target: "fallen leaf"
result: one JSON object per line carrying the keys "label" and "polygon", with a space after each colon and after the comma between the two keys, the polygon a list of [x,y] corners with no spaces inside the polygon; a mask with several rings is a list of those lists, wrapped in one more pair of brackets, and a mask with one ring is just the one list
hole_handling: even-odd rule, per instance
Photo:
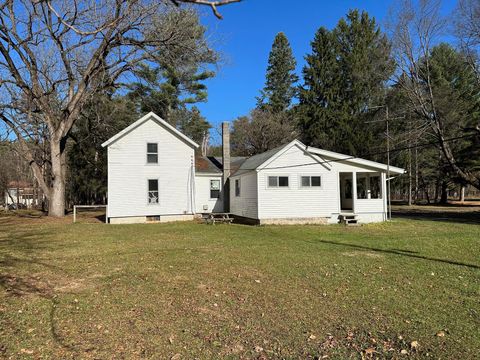
{"label": "fallen leaf", "polygon": [[366,355],[372,355],[376,352],[374,348],[368,348],[364,351]]}
{"label": "fallen leaf", "polygon": [[172,360],[179,360],[181,358],[181,354],[178,353],[174,355],[169,359]]}
{"label": "fallen leaf", "polygon": [[28,354],[30,355],[33,354],[34,351],[32,350],[30,350],[22,348],[21,351],[21,353]]}
{"label": "fallen leaf", "polygon": [[436,336],[439,337],[445,337],[445,332],[444,331],[440,331],[436,333]]}
{"label": "fallen leaf", "polygon": [[256,283],[260,283],[262,281],[258,280],[255,280]]}
{"label": "fallen leaf", "polygon": [[403,355],[407,355],[408,353],[408,351],[404,349],[402,349],[400,353]]}
{"label": "fallen leaf", "polygon": [[315,340],[316,338],[317,337],[313,334],[312,333],[309,337],[309,340]]}
{"label": "fallen leaf", "polygon": [[419,345],[420,344],[416,341],[412,341],[410,344],[410,347],[413,349],[417,349]]}
{"label": "fallen leaf", "polygon": [[263,350],[263,348],[259,346],[255,346],[255,352],[262,352]]}

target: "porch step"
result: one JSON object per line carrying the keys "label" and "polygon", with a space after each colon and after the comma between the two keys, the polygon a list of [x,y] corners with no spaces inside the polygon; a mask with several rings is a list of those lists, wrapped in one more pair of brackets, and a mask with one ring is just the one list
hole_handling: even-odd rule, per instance
{"label": "porch step", "polygon": [[346,224],[344,225],[348,226],[358,226],[362,225],[358,223],[357,215],[355,214],[339,214],[339,217],[340,223]]}

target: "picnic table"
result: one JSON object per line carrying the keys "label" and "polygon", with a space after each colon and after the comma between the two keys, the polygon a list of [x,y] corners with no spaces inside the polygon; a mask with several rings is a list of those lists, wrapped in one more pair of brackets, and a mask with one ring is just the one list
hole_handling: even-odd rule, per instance
{"label": "picnic table", "polygon": [[228,213],[209,213],[205,218],[206,225],[207,224],[215,225],[215,223],[222,223],[231,224],[234,219],[230,216],[232,214]]}

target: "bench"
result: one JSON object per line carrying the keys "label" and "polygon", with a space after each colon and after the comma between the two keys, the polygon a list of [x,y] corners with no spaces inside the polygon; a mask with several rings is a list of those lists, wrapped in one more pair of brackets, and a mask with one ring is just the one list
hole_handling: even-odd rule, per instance
{"label": "bench", "polygon": [[205,218],[205,223],[208,224],[215,225],[215,223],[223,223],[230,224],[235,220],[231,217],[229,213],[209,213]]}

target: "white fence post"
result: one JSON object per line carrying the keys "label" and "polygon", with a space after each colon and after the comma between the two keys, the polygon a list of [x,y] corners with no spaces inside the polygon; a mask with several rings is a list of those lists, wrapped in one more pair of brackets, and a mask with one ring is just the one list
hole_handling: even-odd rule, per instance
{"label": "white fence post", "polygon": [[[73,223],[75,223],[76,222],[77,208],[105,208],[107,211],[107,205],[74,205],[73,208]],[[107,215],[105,212],[105,223],[107,223]]]}

